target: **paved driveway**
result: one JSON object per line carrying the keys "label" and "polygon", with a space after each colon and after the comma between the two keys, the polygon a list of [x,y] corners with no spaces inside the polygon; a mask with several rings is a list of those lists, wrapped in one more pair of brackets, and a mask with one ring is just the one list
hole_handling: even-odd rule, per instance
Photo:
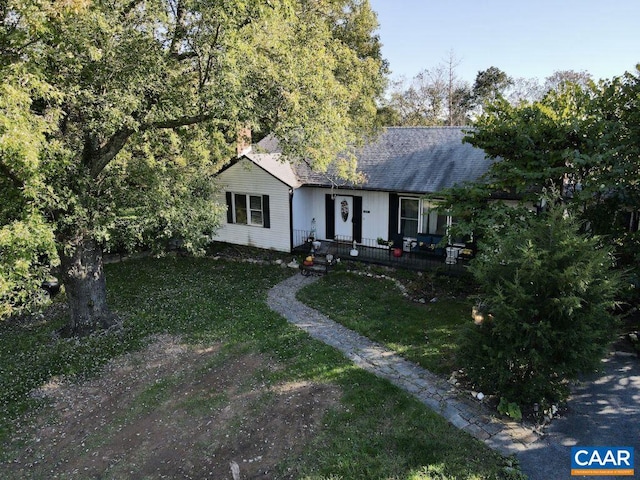
{"label": "paved driveway", "polygon": [[603,360],[603,371],[588,378],[574,389],[568,405],[569,409],[565,416],[552,422],[547,431],[547,435],[525,451],[518,454],[523,470],[531,480],[564,480],[572,478],[617,479],[630,477],[570,477],[570,450],[572,446],[630,446],[635,448],[635,478],[640,478],[640,360],[636,357],[615,355]]}

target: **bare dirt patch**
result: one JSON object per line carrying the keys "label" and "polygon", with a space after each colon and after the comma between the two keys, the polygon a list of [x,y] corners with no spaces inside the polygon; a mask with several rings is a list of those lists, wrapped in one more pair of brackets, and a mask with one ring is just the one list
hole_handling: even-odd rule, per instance
{"label": "bare dirt patch", "polygon": [[274,361],[261,354],[231,352],[220,345],[198,348],[181,343],[179,338],[158,335],[145,350],[111,361],[100,376],[79,385],[56,378],[32,394],[50,399],[52,405],[18,429],[11,446],[16,449],[12,460],[0,465],[0,478],[171,478],[220,479],[233,478],[231,466],[237,464],[242,479],[294,478],[295,471],[278,471],[277,466],[285,460],[295,459],[320,426],[324,414],[339,403],[340,390],[332,385],[304,382],[271,384],[267,375],[280,368]]}

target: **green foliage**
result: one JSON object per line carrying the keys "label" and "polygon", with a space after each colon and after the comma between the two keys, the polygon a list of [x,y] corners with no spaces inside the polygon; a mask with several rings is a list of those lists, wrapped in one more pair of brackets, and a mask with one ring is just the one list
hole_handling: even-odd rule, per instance
{"label": "green foliage", "polygon": [[225,158],[230,154],[226,141],[214,132],[208,134],[195,127],[181,127],[180,129],[145,132],[141,134],[143,143],[124,150],[107,168],[108,172],[100,202],[105,205],[101,218],[103,227],[95,232],[110,251],[135,251],[146,247],[158,252],[164,251],[171,240],[178,238],[182,239],[182,247],[192,252],[202,252],[210,237],[210,233],[217,227],[224,213],[224,207],[215,202],[216,185],[213,176],[220,166],[217,159]]}
{"label": "green foliage", "polygon": [[[580,219],[592,234],[599,235],[614,249],[619,261],[619,266],[636,270],[638,265],[638,212],[640,208],[640,173],[637,167],[640,154],[640,70],[607,81],[593,82],[582,76],[558,74],[557,85],[540,100],[513,105],[500,98],[486,106],[465,140],[486,152],[492,164],[485,178],[475,184],[450,190],[446,195],[446,202],[461,222],[455,227],[478,238],[495,234],[503,225],[510,229],[511,221],[517,221],[525,213],[509,208],[515,204],[522,211],[537,205],[546,191],[559,191],[567,209]],[[509,199],[510,207],[496,203]]]}
{"label": "green foliage", "polygon": [[[119,0],[111,2],[10,0],[2,3],[0,44],[0,186],[8,201],[0,204],[0,226],[38,214],[54,233],[63,276],[75,270],[69,267],[78,245],[97,245],[99,249],[134,250],[144,246],[159,251],[176,237],[191,252],[200,252],[223,217],[224,207],[215,204],[215,173],[233,158],[237,129],[249,125],[258,135],[275,134],[288,158],[307,158],[320,170],[328,169],[340,152],[372,130],[376,113],[375,99],[383,90],[386,67],[380,56],[380,41],[373,33],[378,23],[368,1],[348,0],[309,2],[286,0],[263,2],[241,0],[201,2],[188,0],[137,2]],[[343,156],[335,170],[344,177],[356,175],[353,159]]]}
{"label": "green foliage", "polygon": [[487,183],[492,190],[521,197],[525,200],[536,200],[544,188],[562,185],[564,174],[570,172],[567,164],[576,151],[588,148],[592,140],[583,136],[581,131],[590,115],[589,109],[591,98],[591,94],[577,86],[568,85],[562,92],[551,91],[541,101],[513,106],[501,97],[485,106],[485,111],[465,140],[475,146],[483,149],[490,158],[501,158],[492,164]]}
{"label": "green foliage", "polygon": [[0,320],[41,303],[45,300],[39,287],[46,278],[51,267],[57,265],[58,259],[55,247],[53,230],[38,208],[44,201],[48,192],[44,184],[44,176],[41,170],[40,150],[51,128],[46,119],[32,115],[32,96],[37,95],[43,98],[50,98],[51,92],[38,78],[18,66],[9,65],[0,70],[0,190],[2,194],[0,205]]}
{"label": "green foliage", "polygon": [[53,235],[49,226],[37,215],[32,215],[23,220],[17,220],[0,227],[0,276],[0,320],[45,301],[39,286],[46,279],[51,267],[57,265],[57,257]]}
{"label": "green foliage", "polygon": [[460,349],[461,360],[470,379],[486,392],[496,393],[521,405],[559,401],[567,397],[567,381],[595,368],[615,333],[615,320],[611,312],[620,287],[620,275],[611,269],[614,263],[610,248],[603,247],[599,239],[580,233],[580,224],[558,204],[545,213],[527,216],[521,225],[513,225],[482,248],[482,252],[472,261],[471,270],[481,289],[480,302],[486,316],[482,325],[469,325]]}
{"label": "green foliage", "polygon": [[517,403],[513,402],[509,402],[505,397],[502,397],[499,403],[497,408],[498,412],[502,414],[510,417],[516,421],[520,421],[522,419],[522,415],[521,410]]}
{"label": "green foliage", "polygon": [[503,96],[506,89],[514,83],[512,78],[511,78],[503,71],[496,67],[493,66],[485,70],[478,72],[473,87],[473,95],[476,101],[477,102],[482,103],[494,101],[497,98]]}

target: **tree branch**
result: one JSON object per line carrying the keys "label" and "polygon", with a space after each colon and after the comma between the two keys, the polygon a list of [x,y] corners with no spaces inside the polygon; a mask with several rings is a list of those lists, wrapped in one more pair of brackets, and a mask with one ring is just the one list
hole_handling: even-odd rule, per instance
{"label": "tree branch", "polygon": [[[209,53],[206,60],[206,64],[203,72],[201,66],[199,70],[200,79],[199,83],[201,90],[210,78],[211,70],[213,66],[213,56]],[[216,28],[216,31],[212,46],[218,45],[218,41],[220,36],[222,27],[219,23]]]}
{"label": "tree branch", "polygon": [[[92,178],[96,178],[124,147],[126,143],[135,130],[128,128],[122,128],[113,135],[111,137],[104,146],[100,147],[92,160],[90,173]],[[139,126],[138,131],[143,131],[155,128],[162,129],[172,129],[184,126],[192,125],[206,121],[214,118],[214,114],[199,114],[201,115],[186,116],[173,119],[146,123]]]}
{"label": "tree branch", "polygon": [[214,115],[210,113],[206,114],[202,114],[191,116],[186,116],[173,119],[160,121],[152,122],[142,125],[141,129],[147,130],[153,128],[166,129],[170,129],[177,128],[183,126],[192,125],[206,121],[214,118]]}
{"label": "tree branch", "polygon": [[169,51],[172,55],[177,57],[179,54],[178,50],[179,48],[179,44],[183,37],[185,32],[185,28],[183,24],[185,12],[184,7],[182,1],[178,1],[176,6],[175,19],[175,26],[171,40]]}
{"label": "tree branch", "polygon": [[121,150],[122,150],[130,136],[134,133],[134,130],[127,128],[123,128],[118,131],[109,139],[105,145],[98,149],[96,157],[92,162],[91,167],[91,177],[95,179],[116,156]]}

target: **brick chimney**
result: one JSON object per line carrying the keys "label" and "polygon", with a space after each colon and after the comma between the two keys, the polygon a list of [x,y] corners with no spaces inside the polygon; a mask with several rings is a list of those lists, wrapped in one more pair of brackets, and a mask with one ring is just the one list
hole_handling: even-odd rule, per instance
{"label": "brick chimney", "polygon": [[237,157],[240,157],[244,154],[248,153],[251,149],[252,144],[251,141],[251,137],[252,133],[251,128],[243,127],[238,130],[237,137]]}

